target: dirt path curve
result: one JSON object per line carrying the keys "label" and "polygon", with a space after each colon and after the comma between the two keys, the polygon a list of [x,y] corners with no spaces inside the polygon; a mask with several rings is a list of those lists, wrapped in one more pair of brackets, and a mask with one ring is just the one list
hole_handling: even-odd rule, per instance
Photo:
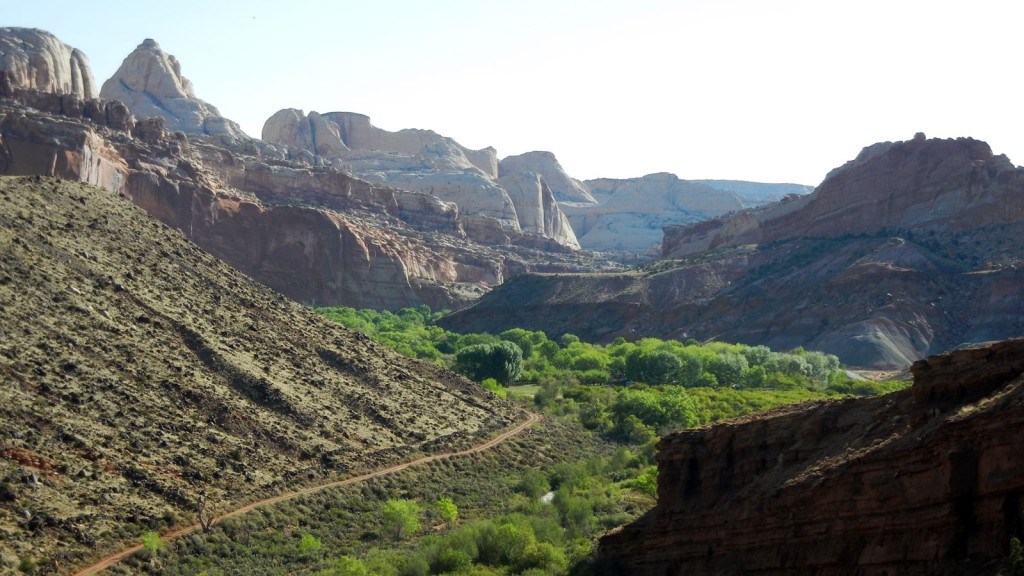
{"label": "dirt path curve", "polygon": [[[218,516],[213,523],[249,512],[257,508],[275,504],[295,498],[315,493],[328,488],[353,484],[400,471],[411,467],[441,459],[469,455],[487,450],[522,432],[540,419],[539,415],[527,411],[527,420],[484,443],[462,451],[425,456],[412,461],[384,468],[365,474],[302,489],[251,503]],[[88,567],[74,572],[71,576],[88,576],[96,574],[118,563],[125,558],[142,549],[143,545],[140,543],[108,556]],[[161,536],[165,541],[197,531],[201,528],[198,523],[169,531]]]}

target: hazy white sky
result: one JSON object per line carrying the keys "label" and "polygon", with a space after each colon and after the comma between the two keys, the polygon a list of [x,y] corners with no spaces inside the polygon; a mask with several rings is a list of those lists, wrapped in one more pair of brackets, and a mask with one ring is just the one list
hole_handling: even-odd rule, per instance
{"label": "hazy white sky", "polygon": [[383,129],[427,128],[453,138],[469,148],[495,147],[500,157],[535,150],[552,150],[570,174],[578,178],[630,177],[667,170],[687,179],[714,178],[818,184],[829,170],[854,157],[862,147],[878,141],[910,139],[919,130],[932,137],[968,136],[985,140],[1016,163],[1024,163],[1024,121],[1021,116],[1020,24],[1024,19],[1024,3],[1017,0],[663,0],[452,0],[274,1],[180,0],[168,3],[0,0],[0,25],[44,28],[88,55],[98,83],[104,82],[143,39],[152,38],[180,61],[197,94],[258,138],[264,121],[280,108],[362,112]]}

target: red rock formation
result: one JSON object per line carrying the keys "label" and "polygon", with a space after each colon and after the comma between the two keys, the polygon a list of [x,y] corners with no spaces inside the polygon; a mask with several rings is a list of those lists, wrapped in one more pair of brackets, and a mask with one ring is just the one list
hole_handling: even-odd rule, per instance
{"label": "red rock formation", "polygon": [[849,234],[873,234],[883,230],[916,230],[927,229],[964,230],[1024,221],[1024,200],[1019,193],[1024,184],[1024,170],[1017,170],[1004,155],[994,155],[988,144],[969,138],[947,139],[927,139],[921,133],[913,141],[880,143],[865,148],[855,159],[832,171],[812,194],[765,207],[690,226],[666,228],[662,255],[671,258],[685,257],[707,249],[753,243],[768,243],[798,237],[838,237]]}
{"label": "red rock formation", "polygon": [[995,573],[994,564],[1004,557],[1011,536],[1024,537],[1024,355],[1024,338],[935,356],[914,364],[914,388],[883,397],[810,403],[759,416],[669,435],[658,444],[659,494],[657,507],[642,519],[602,538],[601,554],[619,567],[622,574],[697,575],[706,574],[878,574],[901,575]]}

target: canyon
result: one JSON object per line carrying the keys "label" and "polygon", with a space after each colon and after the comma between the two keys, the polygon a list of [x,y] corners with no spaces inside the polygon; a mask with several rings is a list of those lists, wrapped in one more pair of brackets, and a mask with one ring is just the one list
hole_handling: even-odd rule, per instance
{"label": "canyon", "polygon": [[557,334],[571,332],[587,340],[607,342],[620,336],[630,339],[646,336],[734,341],[786,349],[800,346],[835,354],[846,364],[876,369],[900,369],[929,355],[969,343],[1009,338],[1024,333],[1024,312],[1019,308],[1024,222],[1024,171],[980,141],[969,139],[928,139],[920,134],[912,140],[868,146],[855,160],[832,172],[809,196],[789,195],[772,204],[665,230],[662,259],[633,271],[607,274],[536,274],[517,277],[484,298],[442,320],[444,327],[460,331],[501,331],[515,326]]}

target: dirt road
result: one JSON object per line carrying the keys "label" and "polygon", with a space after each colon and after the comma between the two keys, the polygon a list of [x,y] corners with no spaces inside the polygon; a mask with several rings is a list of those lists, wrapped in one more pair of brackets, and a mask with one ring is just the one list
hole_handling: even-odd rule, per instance
{"label": "dirt road", "polygon": [[[411,467],[441,459],[469,455],[487,450],[522,432],[540,419],[537,414],[529,413],[527,420],[486,442],[462,451],[425,456],[412,461],[384,468],[365,474],[302,489],[251,503],[218,516],[213,522],[244,514],[258,508],[271,505],[299,497],[315,493],[328,488],[352,484],[400,471]],[[140,543],[110,555],[85,568],[74,572],[72,576],[87,576],[96,574],[118,563],[125,558],[142,549],[142,544]],[[160,536],[166,541],[198,530],[202,527],[197,523],[170,531]]]}

